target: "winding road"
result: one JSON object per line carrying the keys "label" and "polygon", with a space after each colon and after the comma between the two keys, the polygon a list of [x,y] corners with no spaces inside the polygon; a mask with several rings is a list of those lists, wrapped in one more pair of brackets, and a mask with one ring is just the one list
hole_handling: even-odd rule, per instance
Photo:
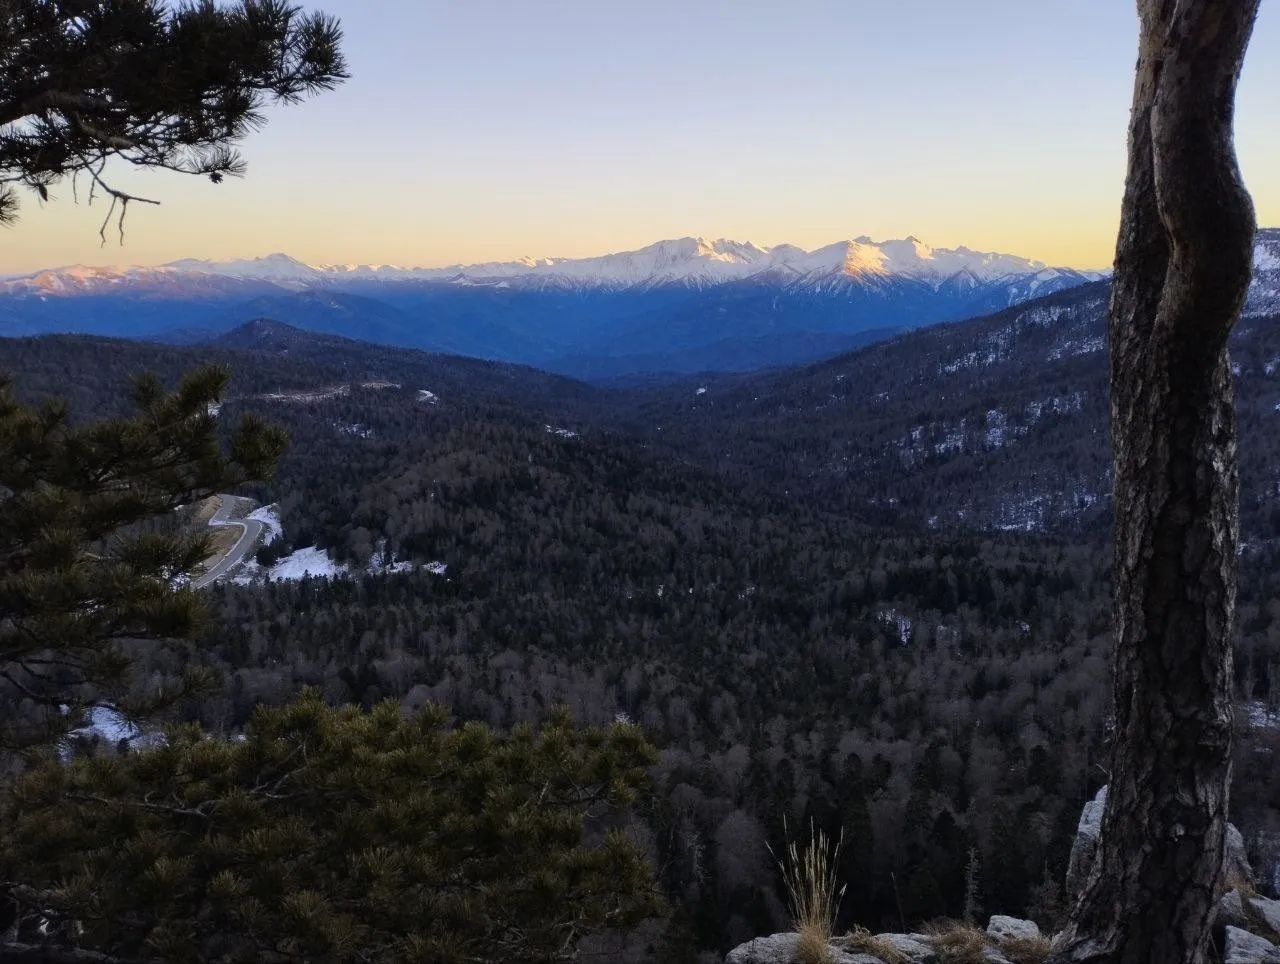
{"label": "winding road", "polygon": [[192,586],[197,589],[206,587],[222,578],[232,569],[243,561],[245,557],[257,544],[266,526],[260,521],[246,518],[234,519],[228,516],[239,509],[243,502],[231,495],[218,495],[220,505],[208,522],[209,527],[220,527],[235,526],[242,530],[241,536],[226,554],[211,566],[206,573],[195,580]]}

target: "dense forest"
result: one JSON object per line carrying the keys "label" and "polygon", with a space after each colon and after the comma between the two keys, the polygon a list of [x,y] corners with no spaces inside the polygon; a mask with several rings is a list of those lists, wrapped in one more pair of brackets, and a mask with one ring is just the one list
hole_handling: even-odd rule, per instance
{"label": "dense forest", "polygon": [[[332,703],[444,703],[456,717],[508,728],[564,704],[585,724],[627,716],[662,748],[638,833],[659,873],[671,910],[626,953],[689,962],[783,926],[785,914],[769,846],[779,850],[786,823],[844,830],[842,922],[892,930],[962,913],[971,866],[983,909],[1053,922],[1062,910],[1061,882],[1080,806],[1106,779],[1109,595],[1105,356],[1097,347],[1103,289],[1088,287],[974,322],[929,329],[804,369],[609,391],[517,367],[381,348],[258,322],[204,346],[176,348],[70,336],[4,341],[0,363],[26,397],[65,396],[84,417],[121,411],[128,372],[154,370],[167,382],[204,361],[225,364],[234,375],[221,420],[252,410],[287,428],[293,442],[274,480],[241,493],[279,506],[284,534],[258,555],[265,565],[301,547],[319,546],[355,576],[219,585],[209,591],[216,616],[198,651],[224,682],[216,694],[182,710],[209,732],[237,733],[257,703],[281,704],[312,684]],[[1270,763],[1280,732],[1256,724],[1280,702],[1279,448],[1268,425],[1280,394],[1273,320],[1253,319],[1237,337],[1245,488],[1238,681],[1242,709],[1234,810],[1259,866],[1271,866],[1280,824],[1280,786]],[[392,575],[372,572],[374,556],[418,564]]]}

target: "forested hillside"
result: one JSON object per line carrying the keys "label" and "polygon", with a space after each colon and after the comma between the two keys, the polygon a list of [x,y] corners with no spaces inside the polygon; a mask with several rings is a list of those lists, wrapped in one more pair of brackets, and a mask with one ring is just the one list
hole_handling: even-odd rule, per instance
{"label": "forested hillside", "polygon": [[[1110,518],[1110,452],[1107,423],[1106,282],[1057,294],[983,318],[920,330],[814,366],[651,390],[639,395],[637,426],[647,441],[722,472],[757,481],[829,510],[895,526],[944,527],[956,525],[984,530],[1086,532],[1104,537]],[[1232,341],[1241,437],[1243,524],[1247,539],[1271,538],[1280,530],[1276,484],[1280,477],[1280,330],[1274,314],[1245,316]]]}
{"label": "forested hillside", "polygon": [[[274,481],[244,493],[280,506],[284,535],[267,555],[315,545],[360,573],[375,553],[447,569],[211,589],[218,619],[202,641],[202,658],[222,672],[221,692],[183,711],[213,733],[240,730],[256,702],[282,703],[310,683],[335,702],[444,702],[457,716],[507,727],[566,703],[580,722],[603,723],[621,713],[641,724],[663,749],[641,833],[674,908],[658,937],[661,961],[688,960],[782,926],[783,906],[767,844],[779,849],[783,819],[845,829],[843,919],[886,930],[962,912],[966,864],[976,859],[986,909],[1052,921],[1078,810],[1101,782],[1107,726],[1109,604],[1103,354],[1093,348],[1100,288],[965,324],[924,331],[804,370],[613,393],[521,368],[379,348],[257,323],[206,346],[170,348],[67,336],[3,342],[3,365],[25,395],[67,395],[78,412],[106,414],[122,403],[125,373],[148,368],[169,379],[205,360],[233,369],[225,423],[250,409],[289,429],[293,443]],[[1242,701],[1280,701],[1279,568],[1263,477],[1272,374],[1280,346],[1260,320],[1240,334],[1242,448],[1249,474],[1238,674]],[[1245,832],[1270,830],[1277,793],[1249,754],[1271,732],[1260,728],[1245,741],[1234,806]],[[1040,508],[1015,512],[1010,486]]]}

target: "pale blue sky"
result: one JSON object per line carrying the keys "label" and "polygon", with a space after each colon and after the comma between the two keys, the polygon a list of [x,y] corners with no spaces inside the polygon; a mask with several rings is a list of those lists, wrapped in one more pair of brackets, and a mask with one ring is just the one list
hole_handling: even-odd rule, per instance
{"label": "pale blue sky", "polygon": [[[126,247],[97,248],[98,212],[72,205],[68,189],[55,205],[26,204],[22,223],[0,235],[0,273],[63,263],[159,262],[180,257],[252,256],[282,250],[309,261],[438,264],[530,256],[575,256],[634,247],[662,238],[692,235],[814,246],[866,234],[878,239],[915,234],[932,244],[1005,250],[1064,264],[1095,266],[1110,262],[1124,166],[1124,139],[1136,46],[1136,15],[1128,0],[972,0],[960,4],[931,0],[651,1],[641,5],[599,0],[322,0],[314,5],[343,18],[353,78],[343,88],[297,108],[273,111],[269,126],[245,144],[250,176],[218,186],[161,175],[133,176],[126,184],[161,197],[164,207],[133,210]],[[1237,132],[1242,164],[1263,224],[1280,224],[1280,12],[1265,3],[1241,85]]]}

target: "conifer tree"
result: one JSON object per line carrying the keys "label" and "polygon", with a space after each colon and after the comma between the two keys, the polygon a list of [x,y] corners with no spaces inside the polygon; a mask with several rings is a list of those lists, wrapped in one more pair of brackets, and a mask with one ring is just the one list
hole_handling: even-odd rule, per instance
{"label": "conifer tree", "polygon": [[212,407],[221,402],[230,374],[213,366],[189,375],[175,392],[166,393],[154,377],[139,377],[133,386],[136,415],[76,424],[65,404],[52,402],[34,408],[18,402],[10,386],[0,381],[0,748],[32,751],[79,724],[86,706],[107,704],[144,717],[202,681],[196,672],[141,693],[131,685],[130,652],[145,640],[179,640],[190,636],[204,616],[197,595],[184,582],[209,554],[204,536],[143,524],[170,516],[176,507],[269,475],[285,444],[284,432],[247,415],[224,451]]}
{"label": "conifer tree", "polygon": [[82,758],[65,767],[51,762],[22,776],[0,804],[0,879],[24,882],[9,891],[26,913],[70,922],[80,947],[113,960],[216,961],[419,961],[443,964],[484,961],[556,962],[573,959],[579,939],[595,930],[628,928],[658,909],[651,869],[617,819],[644,784],[657,754],[633,724],[578,730],[561,711],[538,732],[525,724],[500,737],[478,722],[452,727],[443,708],[429,707],[410,720],[394,700],[363,713],[358,707],[329,708],[312,689],[288,708],[258,708],[242,741],[208,739],[194,726],[172,729],[163,747],[123,755]]}
{"label": "conifer tree", "polygon": [[245,170],[235,145],[263,121],[262,108],[269,102],[292,103],[340,84],[347,76],[339,21],[321,13],[307,13],[287,0],[240,0],[227,4],[209,0],[171,5],[164,0],[0,0],[0,224],[15,219],[19,200],[13,185],[22,185],[44,200],[59,180],[81,176],[86,197],[104,196],[111,203],[102,228],[103,239],[114,214],[122,237],[129,202],[158,203],[112,186],[108,162],[209,177],[215,183]]}

